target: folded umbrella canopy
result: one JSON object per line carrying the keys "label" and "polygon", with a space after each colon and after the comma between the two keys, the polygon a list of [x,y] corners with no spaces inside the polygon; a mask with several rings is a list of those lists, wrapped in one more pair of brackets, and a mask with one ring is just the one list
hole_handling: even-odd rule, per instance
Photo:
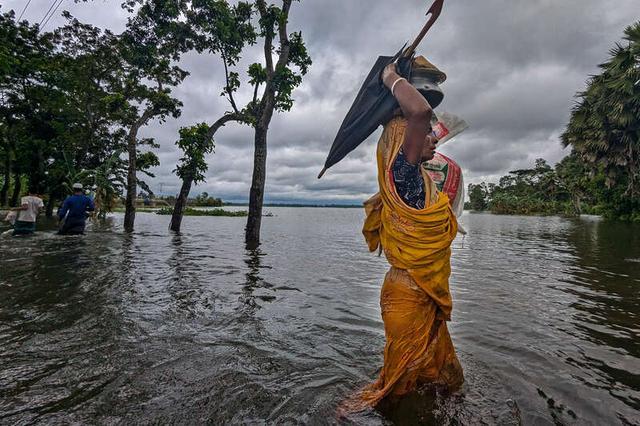
{"label": "folded umbrella canopy", "polygon": [[427,23],[409,48],[402,48],[395,56],[379,56],[361,87],[334,140],[324,166],[317,178],[322,177],[326,170],[336,164],[357,147],[379,127],[390,119],[398,105],[396,100],[384,85],[381,79],[381,72],[389,63],[397,62],[398,75],[410,79],[413,54],[415,49],[430,28],[440,15],[444,0],[436,0],[427,13],[432,15]]}

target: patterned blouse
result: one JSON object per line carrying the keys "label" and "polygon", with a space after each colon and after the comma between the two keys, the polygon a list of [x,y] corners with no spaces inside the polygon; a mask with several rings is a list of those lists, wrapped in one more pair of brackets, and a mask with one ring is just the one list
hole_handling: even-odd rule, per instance
{"label": "patterned blouse", "polygon": [[420,163],[414,165],[408,162],[401,148],[393,165],[393,178],[397,193],[408,206],[417,209],[425,209],[425,200],[426,194],[424,180],[420,168]]}

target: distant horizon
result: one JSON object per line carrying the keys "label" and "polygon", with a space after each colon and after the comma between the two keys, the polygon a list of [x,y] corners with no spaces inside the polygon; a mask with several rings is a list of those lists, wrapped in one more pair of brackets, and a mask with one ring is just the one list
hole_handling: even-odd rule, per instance
{"label": "distant horizon", "polygon": [[[362,206],[365,200],[360,201],[344,200],[301,199],[273,199],[265,198],[264,205],[282,204],[299,205],[322,206]],[[207,194],[211,197],[221,199],[223,203],[233,204],[248,205],[250,201],[247,199],[240,199],[236,198],[230,199],[226,199],[222,197],[219,197],[214,194]],[[175,194],[156,194],[153,196],[160,197],[175,197]],[[190,194],[188,198],[194,198],[201,194],[202,192],[194,194]]]}

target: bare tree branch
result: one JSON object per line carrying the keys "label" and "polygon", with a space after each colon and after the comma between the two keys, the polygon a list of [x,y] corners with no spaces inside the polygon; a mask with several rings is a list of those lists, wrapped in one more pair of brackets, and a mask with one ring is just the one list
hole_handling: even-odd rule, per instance
{"label": "bare tree branch", "polygon": [[[290,49],[288,36],[287,29],[287,25],[290,7],[291,7],[292,0],[283,0],[282,13],[281,20],[279,24],[279,31],[280,53],[278,62],[276,66],[283,66],[287,63]],[[283,51],[286,47],[286,53],[283,54]]]}
{"label": "bare tree branch", "polygon": [[207,138],[212,139],[217,131],[227,123],[233,121],[240,122],[245,120],[245,115],[237,111],[232,113],[226,113],[210,126],[207,133]]}
{"label": "bare tree branch", "polygon": [[[267,74],[269,80],[274,72],[272,53],[273,47],[273,36],[268,32],[265,33],[264,51],[266,66]],[[266,18],[267,13],[267,9],[266,4],[264,0],[257,0],[256,5],[260,14],[261,18]]]}
{"label": "bare tree branch", "polygon": [[235,113],[239,113],[239,111],[237,107],[233,96],[233,92],[230,87],[229,73],[228,68],[228,63],[225,55],[222,53],[222,57],[224,66],[226,83],[225,90],[228,96],[228,99]]}
{"label": "bare tree branch", "polygon": [[259,82],[256,82],[254,86],[254,91],[253,96],[252,103],[255,103],[257,100],[258,90],[259,86]]}
{"label": "bare tree branch", "polygon": [[140,128],[145,125],[148,121],[154,114],[154,108],[149,106],[144,112],[140,118],[134,122],[129,131],[128,138],[131,142],[131,139],[135,139]]}

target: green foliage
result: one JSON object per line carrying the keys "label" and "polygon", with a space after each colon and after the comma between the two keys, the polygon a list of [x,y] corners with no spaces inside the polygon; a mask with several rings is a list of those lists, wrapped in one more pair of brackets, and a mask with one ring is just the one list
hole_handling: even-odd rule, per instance
{"label": "green foliage", "polygon": [[498,185],[490,187],[486,187],[489,193],[490,203],[490,208],[494,213],[509,214],[557,214],[566,212],[565,205],[566,193],[563,189],[555,171],[542,159],[537,159],[534,168],[511,171],[508,175],[501,178]]}
{"label": "green foliage", "polygon": [[576,153],[594,173],[602,173],[605,178],[605,185],[610,189],[624,181],[626,185],[625,195],[632,197],[640,197],[640,21],[624,30],[624,44],[617,44],[610,52],[611,56],[609,60],[600,66],[602,73],[589,79],[587,91],[578,94],[579,102],[573,110],[570,121],[562,137],[565,146],[570,145]]}
{"label": "green foliage", "polygon": [[278,111],[290,111],[294,102],[292,95],[293,90],[301,84],[303,76],[307,73],[308,69],[312,62],[309,56],[300,31],[289,35],[289,55],[287,65],[277,67],[273,76],[273,82],[276,91],[275,102],[275,109]]}
{"label": "green foliage", "polygon": [[95,193],[94,199],[97,212],[100,217],[105,217],[107,213],[114,211],[116,205],[126,186],[126,162],[120,158],[121,152],[116,151],[101,165],[93,171],[93,189]]}
{"label": "green foliage", "polygon": [[468,205],[464,206],[473,210],[478,211],[482,211],[486,210],[488,205],[487,198],[489,194],[488,193],[487,185],[484,183],[480,184],[469,184],[468,189],[469,196],[470,200]]}
{"label": "green foliage", "polygon": [[[12,12],[0,16],[0,70],[0,124],[2,163],[5,173],[25,175],[31,185],[59,200],[70,192],[70,184],[77,181],[97,188],[97,196],[112,200],[121,194],[122,188],[114,183],[121,178],[123,162],[120,158],[129,128],[139,116],[138,108],[148,106],[150,116],[178,115],[179,102],[171,98],[168,86],[178,83],[186,74],[158,54],[165,46],[147,34],[148,27],[140,31],[130,25],[125,34],[117,35],[80,22],[65,11],[67,23],[53,32],[41,33],[36,25],[31,25],[26,21],[16,23]],[[158,164],[158,158],[151,152],[137,154],[142,172]],[[138,143],[153,148],[153,140],[143,139]],[[148,87],[147,81],[162,82],[162,87]],[[108,211],[112,202],[104,202]]]}
{"label": "green foliage", "polygon": [[214,152],[214,143],[209,134],[209,126],[205,123],[200,123],[190,127],[184,127],[179,130],[180,139],[175,143],[183,152],[183,156],[180,158],[179,163],[174,171],[182,180],[189,180],[197,184],[205,180],[205,174],[208,169],[206,159],[206,155]]}
{"label": "green foliage", "polygon": [[582,214],[597,214],[609,219],[626,220],[637,220],[640,216],[640,199],[627,195],[627,181],[621,180],[609,188],[606,184],[606,177],[602,169],[593,171],[577,152],[573,152],[555,166],[553,170],[544,160],[538,159],[534,168],[513,171],[502,177],[497,185],[491,184],[469,185],[470,202],[465,206],[478,211],[483,201],[486,201],[486,208],[497,214],[551,214],[572,216]]}
{"label": "green foliage", "polygon": [[253,85],[259,85],[267,81],[267,72],[265,68],[259,63],[254,63],[249,66],[248,72],[249,78],[249,83]]}
{"label": "green foliage", "polygon": [[[216,216],[239,217],[245,217],[248,215],[247,211],[230,211],[222,209],[199,210],[199,209],[186,208],[182,211],[184,216]],[[173,215],[173,208],[165,207],[155,212],[160,215]]]}
{"label": "green foliage", "polygon": [[[501,178],[497,185],[486,185],[488,205],[491,212],[509,214],[563,214],[574,215],[583,213],[598,214],[610,219],[629,220],[640,220],[640,21],[624,30],[624,43],[616,45],[611,51],[611,58],[600,66],[602,73],[591,78],[586,91],[578,94],[579,101],[573,110],[570,121],[562,137],[563,145],[572,147],[572,152],[555,166],[555,170],[548,166],[544,160],[537,160],[534,169],[516,170]],[[482,205],[482,191],[479,185],[469,185],[471,207]]]}
{"label": "green foliage", "polygon": [[223,201],[219,198],[215,198],[210,196],[207,192],[203,192],[197,196],[193,199],[188,200],[187,204],[200,207],[219,207],[223,205]]}

